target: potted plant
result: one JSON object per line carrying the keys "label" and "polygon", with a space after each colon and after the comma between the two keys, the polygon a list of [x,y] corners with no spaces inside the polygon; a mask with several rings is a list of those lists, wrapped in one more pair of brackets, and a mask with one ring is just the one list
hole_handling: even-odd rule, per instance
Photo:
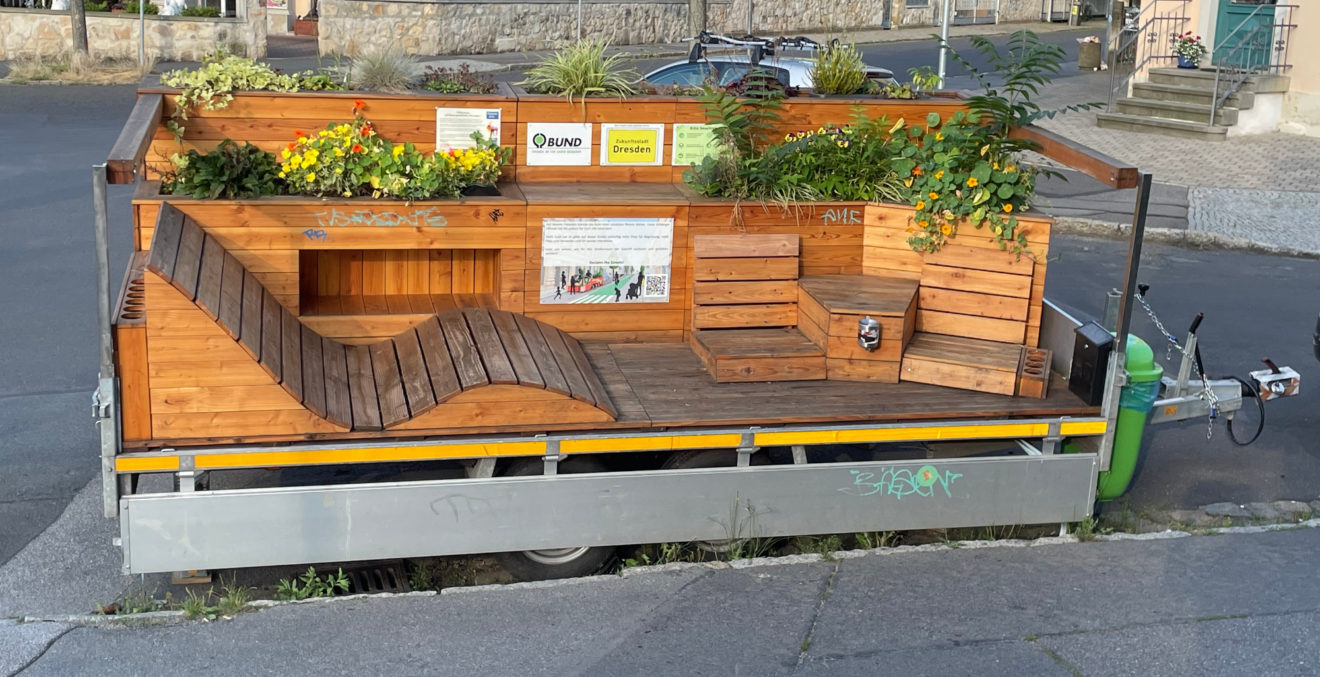
{"label": "potted plant", "polygon": [[1207,49],[1200,36],[1190,31],[1175,35],[1171,38],[1172,50],[1178,59],[1177,67],[1187,69],[1198,68],[1201,60],[1207,53]]}

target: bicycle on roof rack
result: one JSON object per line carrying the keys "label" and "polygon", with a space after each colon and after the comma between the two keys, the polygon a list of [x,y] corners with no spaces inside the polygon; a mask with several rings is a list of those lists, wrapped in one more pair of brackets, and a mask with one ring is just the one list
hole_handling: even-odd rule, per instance
{"label": "bicycle on roof rack", "polygon": [[696,63],[705,57],[711,48],[738,51],[746,50],[750,61],[754,65],[758,64],[763,58],[776,56],[786,52],[799,52],[805,54],[812,54],[825,47],[838,45],[837,39],[825,45],[804,36],[790,37],[765,37],[750,35],[735,37],[703,31],[692,38],[685,38],[683,42],[692,42],[688,55],[688,63]]}

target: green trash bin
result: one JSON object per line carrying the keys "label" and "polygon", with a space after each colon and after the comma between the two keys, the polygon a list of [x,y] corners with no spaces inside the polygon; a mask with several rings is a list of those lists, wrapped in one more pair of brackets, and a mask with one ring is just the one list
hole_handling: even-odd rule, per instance
{"label": "green trash bin", "polygon": [[1103,501],[1116,499],[1125,493],[1132,479],[1140,453],[1141,443],[1149,413],[1158,395],[1164,368],[1155,362],[1153,349],[1140,338],[1129,334],[1126,352],[1126,367],[1128,382],[1121,390],[1118,414],[1110,463],[1110,470],[1099,473],[1097,500]]}

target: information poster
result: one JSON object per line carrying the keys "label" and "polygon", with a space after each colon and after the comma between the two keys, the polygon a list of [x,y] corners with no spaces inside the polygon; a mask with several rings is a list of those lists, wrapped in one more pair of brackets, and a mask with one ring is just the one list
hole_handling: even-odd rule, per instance
{"label": "information poster", "polygon": [[457,108],[436,107],[436,149],[442,151],[470,148],[476,143],[472,137],[473,132],[480,132],[484,138],[500,141],[501,109]]}
{"label": "information poster", "polygon": [[675,123],[673,127],[674,133],[671,164],[675,166],[698,165],[705,157],[713,157],[719,152],[712,125],[703,124]]}
{"label": "information poster", "polygon": [[528,123],[525,154],[527,166],[590,166],[592,154],[592,125],[588,123]]}
{"label": "information poster", "polygon": [[664,124],[601,124],[600,165],[608,166],[662,165],[663,161],[664,131]]}
{"label": "information poster", "polygon": [[542,264],[539,301],[544,304],[599,303],[623,304],[636,303],[661,303],[669,301],[669,292],[674,222],[673,218],[544,218],[542,222]]}

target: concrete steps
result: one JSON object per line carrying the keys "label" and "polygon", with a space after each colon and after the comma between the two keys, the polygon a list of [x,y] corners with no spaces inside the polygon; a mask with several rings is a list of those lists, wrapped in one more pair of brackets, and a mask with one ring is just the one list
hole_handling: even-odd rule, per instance
{"label": "concrete steps", "polygon": [[[1213,97],[1213,90],[1192,86],[1162,84],[1151,82],[1136,83],[1132,86],[1133,98],[1208,105]],[[1226,105],[1240,109],[1250,109],[1254,104],[1255,93],[1251,91],[1238,91],[1226,99]]]}
{"label": "concrete steps", "polygon": [[[1209,123],[1211,108],[1210,104],[1190,103],[1140,98],[1126,98],[1116,101],[1117,112],[1151,117],[1205,124]],[[1218,111],[1216,123],[1225,126],[1231,126],[1237,123],[1239,109],[1225,106]]]}
{"label": "concrete steps", "polygon": [[1203,123],[1197,123],[1179,120],[1122,113],[1102,113],[1097,113],[1097,125],[1102,128],[1157,134],[1180,138],[1214,141],[1220,141],[1226,138],[1228,127],[1220,125],[1210,126]]}

